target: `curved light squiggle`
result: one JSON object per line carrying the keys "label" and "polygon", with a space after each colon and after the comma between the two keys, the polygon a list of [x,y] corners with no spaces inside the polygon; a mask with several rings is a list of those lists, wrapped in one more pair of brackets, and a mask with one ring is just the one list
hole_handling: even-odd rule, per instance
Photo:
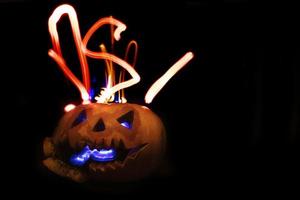
{"label": "curved light squiggle", "polygon": [[140,77],[139,74],[135,71],[133,67],[122,59],[112,54],[102,52],[96,53],[98,52],[91,52],[93,51],[86,50],[86,55],[92,58],[98,59],[102,59],[111,60],[119,65],[129,72],[129,73],[132,77],[132,79],[119,83],[111,88],[107,89],[100,97],[95,98],[97,101],[97,103],[103,103],[107,101],[110,97],[111,95],[124,88],[130,87],[131,86],[139,82],[140,81]]}
{"label": "curved light squiggle", "polygon": [[[128,44],[125,55],[125,60],[107,52],[104,45],[100,46],[100,52],[95,52],[87,49],[87,44],[94,33],[101,27],[106,24],[111,25],[111,38],[112,48],[113,50],[114,38],[117,42],[121,37],[121,33],[126,29],[126,25],[118,20],[117,20],[112,17],[108,17],[100,19],[90,28],[82,40],[76,13],[72,6],[65,4],[55,9],[53,13],[50,17],[48,23],[49,30],[53,47],[48,53],[51,58],[56,62],[63,72],[73,83],[79,90],[84,104],[88,104],[90,97],[89,93],[90,89],[90,78],[87,57],[98,59],[104,59],[107,67],[107,80],[108,85],[106,87],[98,97],[95,97],[98,103],[106,103],[112,101],[112,96],[117,92],[119,92],[119,103],[125,103],[126,101],[123,89],[131,86],[139,82],[140,78],[139,74],[135,71],[134,67],[136,63],[138,44],[134,41],[132,41]],[[57,29],[57,23],[65,13],[69,18],[76,47],[80,62],[83,80],[83,83],[74,75],[67,65],[62,54]],[[157,94],[164,86],[172,76],[178,72],[183,67],[193,58],[193,52],[188,52],[178,61],[160,78],[150,87],[145,96],[146,103],[150,103]],[[115,85],[115,81],[113,63],[120,65],[124,69],[133,77],[125,82],[125,71],[120,71],[119,83]],[[134,47],[134,55],[132,65],[127,62],[128,58],[128,53],[131,47]]]}
{"label": "curved light squiggle", "polygon": [[80,80],[78,80],[76,76],[72,73],[66,64],[63,58],[59,55],[53,50],[51,48],[48,53],[51,58],[53,58],[54,62],[55,60],[56,62],[63,72],[74,84],[79,90],[81,94],[81,98],[83,99],[83,104],[87,104],[89,101],[89,94],[86,89],[84,85],[82,84]]}
{"label": "curved light squiggle", "polygon": [[169,80],[175,74],[182,68],[193,58],[193,54],[192,52],[188,52],[179,60],[162,76],[150,87],[145,96],[145,102],[149,104],[150,103],[151,103],[153,99],[157,94],[164,86]]}
{"label": "curved light squiggle", "polygon": [[117,41],[121,38],[120,34],[126,29],[126,25],[119,21],[111,17],[107,17],[99,20],[92,26],[86,34],[83,40],[83,50],[87,56],[88,56],[95,59],[103,59],[111,61],[118,64],[119,65],[129,72],[129,73],[132,77],[132,79],[118,83],[112,87],[107,87],[101,95],[95,98],[97,101],[97,103],[105,103],[111,99],[111,96],[117,92],[123,89],[131,86],[139,82],[140,81],[140,77],[138,73],[134,70],[133,66],[129,64],[125,61],[116,56],[115,55],[104,52],[95,52],[88,49],[87,50],[87,45],[89,40],[96,30],[97,30],[102,26],[106,24],[112,24],[116,26],[117,27],[114,32],[114,37]]}
{"label": "curved light squiggle", "polygon": [[[105,75],[106,81],[106,88],[104,89],[107,89],[113,87],[115,84],[115,70],[114,70],[112,61],[108,60],[104,60],[106,65]],[[101,44],[100,47],[101,51],[107,53],[107,52],[106,48],[104,44]],[[112,99],[114,99],[113,97]]]}
{"label": "curved light squiggle", "polygon": [[[63,58],[60,45],[59,38],[57,30],[57,22],[61,19],[62,15],[67,14],[69,18],[77,51],[79,58],[83,78],[83,82],[86,89],[88,92],[90,89],[90,78],[87,60],[85,55],[83,51],[82,50],[82,41],[78,22],[77,15],[73,7],[69,5],[65,4],[63,4],[55,9],[53,13],[50,17],[48,21],[48,26],[53,46],[53,51],[57,54],[62,58]],[[71,77],[69,76],[74,76],[72,72],[71,71],[66,74],[69,79]]]}
{"label": "curved light squiggle", "polygon": [[[118,84],[106,89],[100,97],[96,99],[98,103],[106,103],[111,95],[124,88],[129,87],[140,81],[140,77],[130,64],[114,55],[103,52],[94,52],[87,49],[88,42],[93,34],[102,26],[106,24],[113,25],[117,27],[114,31],[113,35],[116,40],[120,40],[121,36],[119,35],[126,29],[126,25],[119,21],[111,17],[108,17],[100,19],[89,29],[82,41],[79,26],[77,16],[75,11],[73,7],[69,5],[65,4],[55,9],[53,13],[50,17],[48,22],[49,30],[51,37],[53,48],[49,51],[49,55],[55,60],[62,70],[67,77],[76,85],[80,92],[84,104],[89,103],[89,95],[88,91],[90,91],[90,78],[87,60],[87,56],[97,59],[102,59],[106,60],[106,62],[110,61],[111,63],[109,68],[112,69],[112,62],[116,63],[128,71],[133,78],[127,81]],[[77,78],[69,69],[62,55],[57,28],[57,24],[58,22],[64,14],[68,15],[70,21],[74,39],[81,66],[82,73],[84,85]]]}
{"label": "curved light squiggle", "polygon": [[[136,41],[134,40],[131,40],[127,46],[125,53],[124,59],[127,63],[128,61],[128,56],[131,49],[133,49],[134,52],[133,57],[132,66],[135,67],[137,59],[138,51],[138,45]],[[127,101],[126,97],[125,99],[125,94],[124,89],[118,91],[118,98],[119,98],[118,102],[122,103],[126,103]],[[123,82],[125,79],[125,71],[123,70],[121,70],[119,77],[119,82]]]}
{"label": "curved light squiggle", "polygon": [[136,65],[138,50],[138,45],[136,41],[135,40],[131,40],[133,41],[130,41],[126,48],[124,60],[127,62],[128,62],[128,55],[131,48],[133,48],[134,52],[134,58],[133,56],[132,66],[134,67]]}
{"label": "curved light squiggle", "polygon": [[121,32],[125,31],[126,29],[126,25],[118,20],[117,20],[112,17],[106,17],[98,20],[88,31],[82,41],[83,45],[84,50],[85,49],[87,48],[87,44],[91,37],[94,33],[96,31],[102,26],[106,24],[114,25],[117,27],[114,32],[114,38],[118,41],[120,40],[121,36],[120,37]]}

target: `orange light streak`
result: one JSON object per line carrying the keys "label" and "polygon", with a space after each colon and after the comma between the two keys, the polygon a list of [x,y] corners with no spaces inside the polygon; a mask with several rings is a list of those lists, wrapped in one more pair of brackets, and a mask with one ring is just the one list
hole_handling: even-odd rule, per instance
{"label": "orange light streak", "polygon": [[[110,31],[111,47],[111,52],[114,53],[114,32],[115,28],[113,24],[110,24]],[[111,75],[111,83],[110,87],[114,86],[116,81],[115,78],[115,72],[114,68],[113,63],[110,59],[109,64],[110,62],[110,70],[112,74]],[[111,19],[114,17],[110,16]]]}
{"label": "orange light streak", "polygon": [[82,84],[80,80],[78,80],[76,76],[72,73],[66,64],[63,58],[54,51],[55,50],[50,49],[48,53],[51,58],[53,58],[54,62],[55,60],[56,62],[63,72],[74,84],[79,90],[81,94],[81,96],[83,100],[83,104],[87,104],[89,101],[89,94],[86,89],[84,85]]}
{"label": "orange light streak", "polygon": [[87,44],[91,37],[94,33],[96,31],[102,26],[106,24],[114,25],[117,27],[114,32],[114,36],[115,40],[119,41],[121,37],[120,35],[121,33],[122,32],[126,30],[126,25],[121,22],[120,21],[115,19],[111,17],[106,17],[98,20],[88,31],[82,41],[84,51],[86,48],[87,50]]}
{"label": "orange light streak", "polygon": [[[105,60],[106,68],[105,74],[106,78],[106,88],[110,88],[114,86],[115,84],[115,73],[114,69],[112,65],[112,61],[110,60]],[[104,44],[101,44],[100,47],[101,51],[107,53],[107,52],[106,48]]]}
{"label": "orange light streak", "polygon": [[[87,48],[87,44],[94,33],[101,27],[106,24],[110,25],[112,52],[114,48],[114,38],[117,42],[121,37],[121,33],[126,30],[126,25],[118,20],[114,19],[112,16],[99,19],[87,32],[83,39],[81,37],[78,21],[76,13],[72,6],[65,4],[55,9],[48,22],[48,26],[51,38],[53,49],[50,49],[48,53],[51,58],[56,62],[63,72],[73,83],[79,90],[84,104],[88,104],[90,98],[89,94],[90,88],[90,78],[87,57],[104,60],[106,65],[106,79],[107,83],[106,87],[101,91],[99,96],[95,97],[98,103],[106,103],[114,101],[114,94],[119,91],[119,103],[126,103],[126,100],[124,92],[124,88],[127,88],[139,82],[140,78],[139,74],[135,71],[134,67],[136,63],[137,57],[138,45],[136,41],[131,41],[127,46],[124,60],[107,51],[103,43],[100,46],[100,51],[96,52],[92,51]],[[57,28],[57,24],[58,22],[64,14],[67,14],[70,21],[74,40],[81,67],[83,83],[74,75],[67,65],[62,54]],[[169,80],[194,57],[192,52],[188,52],[180,59],[162,76],[150,87],[145,96],[145,103],[151,103],[153,99]],[[122,67],[119,78],[119,83],[115,84],[115,71],[113,63],[115,63]],[[133,47],[134,53],[132,64],[129,64],[128,59],[129,52]],[[133,77],[125,82],[125,73],[124,69]],[[64,108],[68,111],[73,108],[74,105],[69,105]]]}
{"label": "orange light streak", "polygon": [[121,89],[129,87],[139,82],[140,81],[140,77],[130,64],[114,55],[104,52],[95,52],[87,49],[87,45],[89,40],[96,30],[97,30],[102,26],[106,24],[114,25],[117,27],[114,31],[113,35],[116,41],[120,40],[121,36],[120,36],[122,32],[126,29],[126,25],[112,17],[105,17],[107,18],[102,18],[97,21],[88,31],[83,39],[83,50],[87,56],[88,56],[95,59],[103,59],[111,61],[115,63],[116,63],[122,67],[127,70],[132,77],[132,79],[117,84],[110,88],[107,87],[99,96],[95,97],[98,103],[106,103],[110,100],[112,95]]}
{"label": "orange light streak", "polygon": [[[87,60],[85,55],[83,51],[82,50],[82,41],[78,22],[77,15],[73,7],[69,5],[65,4],[63,4],[55,9],[53,13],[50,17],[48,23],[49,30],[53,46],[53,50],[62,58],[63,58],[60,45],[59,38],[57,30],[57,23],[64,14],[67,14],[69,18],[75,43],[80,62],[83,80],[84,85],[87,91],[91,90],[90,89],[90,78]],[[72,72],[68,72],[66,75],[70,78],[70,74],[74,74]],[[78,85],[75,86],[79,87]]]}
{"label": "orange light streak", "polygon": [[181,69],[193,58],[193,54],[192,52],[188,52],[179,60],[162,76],[150,87],[145,96],[145,102],[149,104],[150,103],[151,103],[153,99],[157,94],[164,86],[169,80],[173,76]]}
{"label": "orange light streak", "polygon": [[[83,104],[89,103],[90,78],[87,60],[87,56],[97,59],[104,59],[107,63],[108,75],[110,79],[108,87],[104,90],[96,100],[100,103],[107,103],[112,95],[116,92],[124,88],[129,87],[135,84],[140,81],[140,77],[130,64],[112,54],[107,53],[105,49],[101,49],[105,52],[94,52],[87,49],[87,44],[94,32],[98,30],[103,25],[107,24],[111,25],[111,31],[115,40],[120,40],[122,32],[126,29],[126,25],[112,17],[108,17],[99,19],[88,31],[82,41],[80,31],[77,17],[76,13],[73,7],[69,5],[65,4],[56,8],[52,15],[50,17],[48,23],[49,30],[53,46],[53,49],[49,50],[49,54],[57,63],[64,73],[75,85],[80,90],[81,96],[83,100]],[[58,22],[64,14],[68,15],[71,25],[72,31],[80,62],[84,84],[81,83],[76,77],[69,69],[62,55],[57,28],[57,24]],[[129,73],[133,78],[124,82],[114,85],[114,76],[113,61],[119,65],[129,72]],[[113,25],[117,27],[113,31]],[[112,46],[113,44],[113,38],[112,40]]]}
{"label": "orange light streak", "polygon": [[132,77],[132,78],[128,80],[117,84],[111,88],[107,89],[100,97],[95,98],[97,101],[97,103],[106,103],[110,97],[112,95],[121,89],[129,87],[139,82],[140,81],[140,77],[138,73],[136,72],[132,66],[122,59],[112,54],[101,52],[94,52],[87,50],[86,51],[86,55],[92,58],[99,59],[104,59],[111,60],[119,65],[129,72],[129,73]]}
{"label": "orange light streak", "polygon": [[136,41],[134,40],[132,40],[132,42],[131,40],[127,46],[125,54],[125,61],[128,61],[128,55],[131,48],[132,46],[134,49],[134,55],[132,64],[133,68],[136,64],[138,49],[138,45]]}
{"label": "orange light streak", "polygon": [[[134,40],[131,40],[127,46],[125,53],[125,57],[124,58],[127,63],[128,61],[128,57],[130,49],[133,48],[134,52],[133,63],[132,61],[132,66],[135,67],[138,53],[138,45],[136,41]],[[118,93],[119,100],[118,102],[122,103],[126,103],[127,101],[125,97],[125,93],[123,88],[122,90],[119,90]],[[123,70],[121,70],[119,77],[119,82],[123,82],[125,79],[125,71]]]}

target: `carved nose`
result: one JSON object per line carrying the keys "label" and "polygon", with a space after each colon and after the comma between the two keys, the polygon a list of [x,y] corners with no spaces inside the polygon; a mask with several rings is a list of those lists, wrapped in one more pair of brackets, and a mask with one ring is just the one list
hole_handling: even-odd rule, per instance
{"label": "carved nose", "polygon": [[95,125],[93,129],[94,132],[101,132],[105,130],[105,125],[102,119],[99,119],[97,123]]}

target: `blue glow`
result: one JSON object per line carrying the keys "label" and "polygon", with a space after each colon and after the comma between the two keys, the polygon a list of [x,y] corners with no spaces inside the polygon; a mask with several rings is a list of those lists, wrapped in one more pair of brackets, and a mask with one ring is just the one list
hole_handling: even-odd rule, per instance
{"label": "blue glow", "polygon": [[81,111],[81,112],[74,121],[72,125],[72,127],[76,126],[81,123],[87,120],[87,118],[86,111],[85,110]]}
{"label": "blue glow", "polygon": [[91,149],[87,146],[85,146],[82,151],[76,154],[73,154],[70,159],[70,163],[74,166],[82,166],[90,159],[97,162],[105,162],[112,161],[116,159],[116,150],[112,148],[110,149],[104,149],[96,150],[98,149],[89,150]]}
{"label": "blue glow", "polygon": [[132,128],[131,123],[130,123],[126,121],[119,124],[121,124],[121,125],[129,129],[131,129]]}
{"label": "blue glow", "polygon": [[102,149],[98,151],[99,150],[94,149],[91,155],[91,159],[94,161],[101,162],[106,162],[115,160],[116,156],[116,152],[115,149],[107,149],[109,150]]}
{"label": "blue glow", "polygon": [[134,112],[132,111],[130,111],[128,112],[117,119],[117,120],[120,124],[121,125],[126,128],[129,129],[131,129],[133,125]]}
{"label": "blue glow", "polygon": [[90,156],[92,153],[92,152],[89,148],[88,146],[85,146],[81,152],[77,154],[72,155],[70,159],[71,164],[75,166],[82,166],[89,160]]}
{"label": "blue glow", "polygon": [[119,96],[117,92],[115,95],[115,101],[113,102],[118,103],[122,103],[117,100],[119,100]]}
{"label": "blue glow", "polygon": [[92,83],[96,83],[97,82],[97,78],[95,77],[92,78]]}
{"label": "blue glow", "polygon": [[89,97],[90,95],[90,100],[92,100],[93,99],[95,95],[95,91],[94,88],[90,88]]}

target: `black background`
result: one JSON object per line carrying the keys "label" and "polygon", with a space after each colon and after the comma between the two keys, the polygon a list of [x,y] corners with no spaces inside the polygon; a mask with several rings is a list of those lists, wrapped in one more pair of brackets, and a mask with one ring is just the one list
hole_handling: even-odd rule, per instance
{"label": "black background", "polygon": [[[1,131],[1,152],[5,155],[1,159],[2,172],[6,186],[26,194],[38,197],[64,195],[77,198],[79,194],[94,195],[98,198],[114,194],[144,196],[163,194],[171,196],[179,194],[200,196],[208,194],[213,195],[236,194],[242,191],[244,195],[252,194],[270,187],[287,188],[292,189],[298,185],[288,184],[298,180],[299,164],[299,115],[300,91],[299,82],[300,74],[299,13],[296,6],[288,3],[252,4],[246,1],[228,1],[219,2],[190,0],[174,2],[88,1],[7,1],[0,2],[1,42],[1,91],[3,127]],[[117,185],[102,186],[97,189],[92,189],[84,185],[76,184],[48,172],[41,164],[41,144],[44,137],[50,136],[63,112],[64,105],[71,102],[80,103],[79,95],[75,88],[63,76],[53,61],[48,57],[47,52],[51,45],[47,25],[48,18],[56,7],[63,2],[67,2],[73,5],[77,12],[82,34],[100,17],[112,15],[126,24],[128,28],[123,34],[120,47],[124,48],[126,43],[132,39],[137,40],[140,46],[137,67],[142,79],[139,84],[127,90],[128,101],[144,105],[144,96],[150,85],[187,51],[193,51],[196,57],[166,85],[149,107],[160,116],[166,124],[169,147],[169,162],[168,175],[150,178],[140,182]],[[61,32],[66,35],[64,44],[72,44],[67,20],[62,20],[66,28]],[[71,63],[77,63],[73,59],[70,52],[69,59]]]}

